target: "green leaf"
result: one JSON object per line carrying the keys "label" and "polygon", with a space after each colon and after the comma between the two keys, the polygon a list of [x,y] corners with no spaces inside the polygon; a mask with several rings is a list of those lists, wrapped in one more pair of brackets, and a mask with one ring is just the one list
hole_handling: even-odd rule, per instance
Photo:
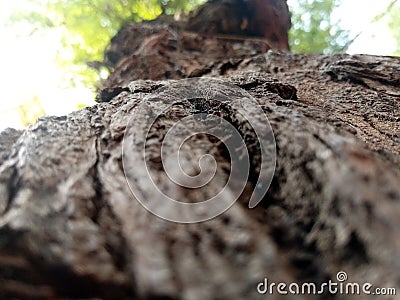
{"label": "green leaf", "polygon": [[329,54],[346,51],[349,45],[349,32],[341,28],[339,23],[333,21],[331,15],[335,8],[340,5],[341,0],[298,0],[296,4],[290,7],[292,15],[292,27],[289,33],[290,46],[292,51],[298,53],[320,53]]}

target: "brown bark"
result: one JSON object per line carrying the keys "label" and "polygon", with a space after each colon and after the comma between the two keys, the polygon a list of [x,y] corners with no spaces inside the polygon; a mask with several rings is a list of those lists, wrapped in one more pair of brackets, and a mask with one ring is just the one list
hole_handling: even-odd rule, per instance
{"label": "brown bark", "polygon": [[229,0],[221,1],[216,0],[209,1],[192,14],[184,27],[187,30],[209,34],[224,34],[244,36],[264,37],[274,49],[285,50],[289,50],[288,36],[288,32],[291,26],[290,14],[285,0]]}
{"label": "brown bark", "polygon": [[[108,89],[99,94],[100,103],[63,117],[44,117],[22,133],[12,132],[0,135],[2,142],[0,169],[0,298],[7,298],[200,299],[361,299],[368,296],[346,295],[261,295],[256,292],[257,284],[267,277],[270,282],[309,282],[320,283],[335,279],[339,271],[347,272],[350,282],[369,282],[378,287],[400,287],[400,62],[398,58],[361,55],[298,55],[273,51],[264,52],[262,41],[244,39],[240,41],[171,31],[165,26],[149,37],[141,38],[135,54],[123,55],[106,85]],[[149,105],[148,117],[163,103],[181,95],[185,99],[156,121],[147,140],[149,154],[148,167],[160,189],[184,202],[194,202],[200,197],[218,192],[229,174],[229,157],[223,147],[209,136],[194,138],[181,152],[191,170],[198,168],[199,149],[207,149],[218,160],[217,175],[205,191],[189,190],[170,183],[162,170],[160,147],[163,137],[173,123],[205,107],[214,114],[230,121],[245,138],[252,165],[252,174],[239,201],[223,214],[209,221],[193,224],[181,224],[165,221],[147,212],[135,198],[129,188],[124,174],[122,148],[123,141],[135,139],[134,132],[124,136],[127,123],[145,100]],[[277,165],[272,185],[262,202],[252,210],[246,207],[259,173],[260,151],[255,134],[232,105],[230,96],[222,100],[211,96],[199,107],[195,99],[185,97],[195,86],[178,79],[198,75],[218,78],[228,84],[214,92],[228,95],[236,93],[230,83],[250,93],[262,108],[272,126],[276,141]],[[204,57],[190,47],[200,45],[210,49],[216,46],[215,54]],[[182,73],[169,72],[171,66],[181,65],[190,59],[191,63],[184,66]],[[140,167],[129,170],[135,179],[142,180]],[[140,129],[147,116],[141,115],[133,121]],[[213,86],[213,79],[205,78],[194,83]],[[266,122],[263,115],[251,115],[254,122]],[[220,55],[218,48],[223,44],[229,55]],[[143,56],[152,58],[143,64]],[[189,72],[195,65],[196,73]],[[175,36],[172,42],[166,36]]]}

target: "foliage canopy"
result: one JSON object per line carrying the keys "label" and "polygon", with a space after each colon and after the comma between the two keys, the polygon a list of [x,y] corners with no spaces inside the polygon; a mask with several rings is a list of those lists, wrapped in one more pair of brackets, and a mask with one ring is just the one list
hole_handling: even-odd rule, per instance
{"label": "foliage canopy", "polygon": [[297,3],[291,4],[292,20],[292,27],[289,33],[289,38],[292,51],[300,53],[322,53],[329,54],[346,51],[349,45],[349,34],[347,30],[341,29],[339,22],[332,19],[332,14],[335,8],[341,4],[342,0],[297,0]]}

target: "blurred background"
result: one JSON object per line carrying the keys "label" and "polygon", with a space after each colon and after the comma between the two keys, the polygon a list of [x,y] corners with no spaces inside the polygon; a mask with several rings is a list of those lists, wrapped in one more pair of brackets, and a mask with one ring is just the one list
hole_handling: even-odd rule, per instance
{"label": "blurred background", "polygon": [[[102,79],[108,78],[109,70],[101,64],[103,53],[111,38],[125,22],[154,19],[162,13],[171,14],[184,14],[206,1],[202,0],[12,0],[0,0],[0,34],[1,38],[0,55],[0,131],[7,127],[21,128],[36,122],[37,118],[43,115],[63,115],[83,107],[94,104],[94,95]],[[400,55],[400,0],[383,0],[375,1],[353,0],[287,0],[292,16],[292,28],[289,34],[292,51],[298,53],[322,53],[329,54],[343,52],[353,54]]]}

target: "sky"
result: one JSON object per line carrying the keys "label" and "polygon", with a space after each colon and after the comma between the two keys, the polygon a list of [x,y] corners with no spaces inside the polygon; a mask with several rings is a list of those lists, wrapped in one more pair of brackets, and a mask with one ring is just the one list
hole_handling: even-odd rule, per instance
{"label": "sky", "polygon": [[30,0],[0,0],[0,35],[1,39],[0,54],[0,87],[1,91],[0,98],[0,130],[7,127],[22,128],[19,115],[18,106],[31,102],[34,97],[38,97],[46,115],[64,115],[77,109],[79,104],[85,104],[90,105],[94,104],[94,95],[92,89],[84,87],[66,88],[62,70],[58,66],[55,61],[57,51],[61,51],[60,42],[60,34],[56,31],[49,31],[28,36],[29,29],[24,26],[17,26],[11,27],[7,26],[6,21],[15,8],[28,6]]}
{"label": "sky", "polygon": [[343,4],[338,9],[335,16],[340,19],[344,28],[351,30],[351,34],[354,36],[362,31],[362,33],[348,49],[347,53],[352,54],[357,54],[362,53],[380,55],[390,55],[395,51],[396,45],[384,18],[381,22],[371,24],[371,20],[377,15],[385,11],[391,1],[392,0],[372,0],[368,1],[362,0],[343,0]]}
{"label": "sky", "polygon": [[[66,88],[65,80],[63,76],[63,70],[58,67],[55,61],[57,51],[61,51],[58,31],[40,33],[29,36],[23,34],[30,30],[24,26],[7,26],[6,21],[16,7],[29,7],[29,0],[0,0],[0,35],[1,39],[0,54],[0,131],[7,127],[22,128],[18,107],[31,102],[36,97],[40,102],[45,114],[50,115],[65,115],[77,109],[79,104],[94,105],[94,93],[92,88],[82,86]],[[385,10],[390,0],[369,1],[361,0],[344,0],[342,6],[336,11],[335,17],[341,20],[344,29],[349,29],[354,37],[358,32],[363,32],[350,47],[348,53],[352,54],[363,53],[381,55],[391,55],[395,48],[395,43],[384,21],[377,24],[369,24],[374,16]],[[297,0],[288,0],[288,4],[293,4]]]}

